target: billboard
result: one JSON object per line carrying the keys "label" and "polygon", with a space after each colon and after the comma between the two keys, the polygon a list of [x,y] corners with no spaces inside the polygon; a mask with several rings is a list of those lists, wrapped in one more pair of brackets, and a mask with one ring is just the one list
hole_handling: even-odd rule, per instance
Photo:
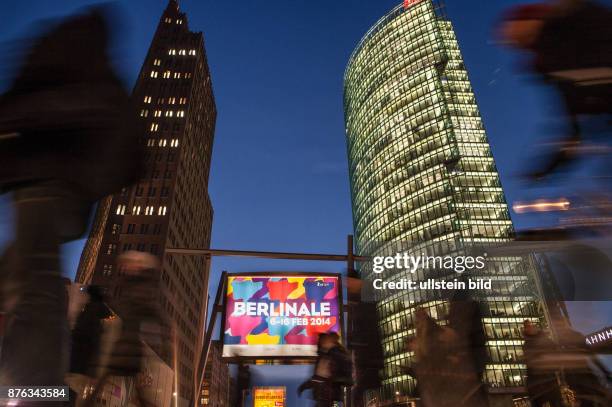
{"label": "billboard", "polygon": [[286,389],[285,387],[253,387],[253,407],[285,407]]}
{"label": "billboard", "polygon": [[339,275],[331,274],[262,274],[252,274],[228,275],[227,279],[223,327],[223,357],[252,357],[265,358],[288,357],[316,357],[318,334],[332,331],[340,334],[342,324],[341,320],[340,281]]}

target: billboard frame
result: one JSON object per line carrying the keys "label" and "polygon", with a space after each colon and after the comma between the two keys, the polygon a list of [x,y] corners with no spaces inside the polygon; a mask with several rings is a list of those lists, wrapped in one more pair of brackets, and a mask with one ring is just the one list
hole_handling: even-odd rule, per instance
{"label": "billboard frame", "polygon": [[[228,277],[272,276],[277,275],[280,277],[334,277],[337,279],[339,320],[341,341],[344,346],[346,346],[345,319],[344,317],[345,309],[342,280],[342,273],[319,272],[299,272],[293,271],[289,272],[275,271],[260,271],[258,272],[252,272],[224,273],[224,277],[222,292],[221,316],[220,333],[220,339],[222,346],[226,346],[224,340],[225,336],[227,300],[228,281]],[[256,361],[276,362],[280,362],[284,364],[299,364],[314,363],[318,356],[264,356],[260,357],[246,356],[222,356],[222,360],[228,363],[256,363]]]}

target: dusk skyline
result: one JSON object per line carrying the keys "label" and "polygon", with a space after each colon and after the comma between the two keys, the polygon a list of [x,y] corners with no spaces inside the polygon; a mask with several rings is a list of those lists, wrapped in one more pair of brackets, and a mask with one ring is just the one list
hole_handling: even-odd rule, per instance
{"label": "dusk skyline", "polygon": [[[400,1],[298,1],[225,2],[182,0],[179,7],[189,15],[190,29],[204,33],[218,115],[209,186],[211,199],[215,210],[211,246],[223,249],[339,253],[346,251],[346,235],[353,233],[342,99],[343,74],[351,53],[367,30]],[[530,145],[541,133],[556,107],[549,92],[522,74],[520,57],[495,43],[493,29],[503,10],[522,1],[510,0],[487,2],[446,0],[448,16],[453,23],[499,172],[508,203],[540,196],[543,191],[530,189],[528,184],[516,177],[524,168]],[[125,16],[125,40],[120,39],[119,66],[125,82],[132,89],[166,0],[132,0],[116,2]],[[4,11],[0,47],[24,36],[33,23],[41,19],[65,16],[98,1],[32,0],[25,2],[15,2]],[[337,264],[216,258],[212,261],[212,277],[224,270],[235,272],[272,270],[340,271]],[[74,278],[84,241],[80,240],[67,247],[64,271]],[[9,208],[3,196],[0,200],[0,248],[10,237]],[[517,230],[532,226],[538,218],[510,213]],[[0,72],[0,90],[7,86],[6,72]],[[273,375],[262,379],[262,384],[275,384]],[[210,293],[214,295],[217,281],[211,277]],[[284,367],[279,366],[276,377],[282,377]],[[559,190],[547,189],[553,197]],[[583,321],[585,327],[597,321]],[[0,66],[8,63],[0,56]]]}

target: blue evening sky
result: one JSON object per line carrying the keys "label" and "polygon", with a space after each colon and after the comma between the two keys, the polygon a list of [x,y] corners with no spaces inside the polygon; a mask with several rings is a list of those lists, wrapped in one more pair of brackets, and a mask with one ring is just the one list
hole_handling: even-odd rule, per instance
{"label": "blue evening sky", "polygon": [[[343,73],[350,54],[362,36],[380,17],[397,4],[398,0],[234,0],[182,0],[181,9],[187,12],[191,30],[204,32],[218,112],[210,186],[210,193],[214,207],[213,246],[217,248],[313,252],[342,252],[346,250],[346,235],[352,232],[351,212],[343,119],[342,92]],[[448,15],[453,21],[509,202],[535,197],[542,192],[531,189],[514,176],[523,169],[530,146],[555,108],[550,94],[520,73],[520,63],[516,55],[494,44],[492,29],[501,12],[518,1],[447,0]],[[130,0],[117,3],[125,14],[124,23],[127,29],[120,30],[120,67],[126,83],[132,86],[141,66],[160,15],[167,2],[163,0]],[[33,22],[45,18],[65,15],[96,0],[28,0],[15,2],[4,8],[1,18],[0,46],[27,33]],[[259,261],[239,259],[216,259],[213,264],[213,277],[221,270],[240,271],[283,270],[321,271],[342,271],[342,265]],[[294,385],[306,377],[309,367],[265,367],[265,375],[259,374],[261,383]],[[79,241],[66,247],[65,273],[74,276],[83,242]],[[5,200],[0,202],[0,247],[10,238],[10,210]],[[604,322],[595,317],[582,322],[585,331],[599,329]],[[516,226],[520,228],[535,224],[534,217],[514,216]],[[290,406],[299,406],[298,401],[291,399]],[[6,67],[7,61],[0,58],[0,66]]]}

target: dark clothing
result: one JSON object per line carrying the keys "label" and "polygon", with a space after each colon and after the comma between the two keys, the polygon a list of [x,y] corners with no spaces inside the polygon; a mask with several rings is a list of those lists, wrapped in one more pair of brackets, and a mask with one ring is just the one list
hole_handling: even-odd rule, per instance
{"label": "dark clothing", "polygon": [[532,335],[525,335],[524,352],[525,361],[527,368],[527,374],[526,385],[528,394],[533,406],[538,407],[544,406],[547,402],[552,407],[561,407],[561,397],[559,383],[558,379],[554,371],[542,366],[539,362],[541,358],[558,352],[558,347],[544,332],[540,332]]}
{"label": "dark clothing", "polygon": [[147,270],[139,275],[127,275],[122,282],[122,297],[118,300],[117,313],[122,323],[120,336],[112,350],[108,364],[108,374],[116,376],[134,376],[140,371],[143,354],[142,333],[142,323],[151,322],[161,326],[161,321],[159,309],[159,282],[157,270]]}
{"label": "dark clothing", "polygon": [[60,271],[60,244],[76,239],[85,233],[91,208],[95,200],[120,189],[139,177],[142,164],[142,151],[137,140],[136,116],[130,107],[129,97],[113,71],[107,55],[107,25],[101,12],[90,12],[64,21],[37,41],[30,51],[10,88],[0,99],[0,193],[13,191],[17,219],[15,241],[0,264],[3,289],[11,286],[18,301],[11,310],[2,352],[0,385],[61,385],[68,366],[67,350],[69,333],[66,318],[66,290]]}
{"label": "dark clothing", "polygon": [[84,374],[92,377],[95,376],[95,369],[98,364],[98,360],[100,353],[100,348],[103,331],[102,320],[110,316],[111,312],[103,301],[92,299],[84,308],[78,318],[72,333],[72,343],[70,372]]}
{"label": "dark clothing", "polygon": [[550,80],[558,83],[568,108],[568,112],[572,114],[595,114],[612,112],[612,81],[608,72],[606,83],[595,83],[583,82],[578,79],[562,79],[564,73],[576,70],[585,70],[595,68],[612,68],[612,12],[610,8],[592,1],[585,1],[563,13],[546,19],[534,48],[535,56],[534,69]]}
{"label": "dark clothing", "polygon": [[138,143],[137,117],[131,106],[128,95],[113,70],[106,51],[107,28],[103,16],[97,11],[68,20],[59,25],[35,44],[10,88],[0,99],[0,192],[16,189],[21,185],[46,180],[59,180],[70,184],[92,202],[138,180],[142,170],[142,143]]}
{"label": "dark clothing", "polygon": [[[311,390],[313,394],[313,398],[316,402],[317,407],[328,407],[332,406],[334,401],[343,401],[344,397],[344,387],[349,387],[353,385],[352,372],[352,364],[350,359],[350,355],[342,346],[338,345],[326,350],[319,350],[319,354],[315,366],[315,374],[309,380],[305,382],[299,387],[298,392],[300,394],[305,390]],[[322,364],[327,367],[321,369]],[[325,376],[319,375],[324,373]]]}
{"label": "dark clothing", "polygon": [[0,362],[2,370],[0,381],[3,385],[61,385],[67,366],[66,354],[69,331],[66,320],[67,298],[65,283],[60,274],[59,246],[62,242],[73,239],[83,233],[87,225],[88,206],[83,206],[69,189],[54,183],[27,186],[17,191],[13,195],[16,217],[16,234],[13,244],[4,256],[2,273],[5,285],[10,284],[13,288],[11,295],[17,297],[17,303],[9,313]]}

